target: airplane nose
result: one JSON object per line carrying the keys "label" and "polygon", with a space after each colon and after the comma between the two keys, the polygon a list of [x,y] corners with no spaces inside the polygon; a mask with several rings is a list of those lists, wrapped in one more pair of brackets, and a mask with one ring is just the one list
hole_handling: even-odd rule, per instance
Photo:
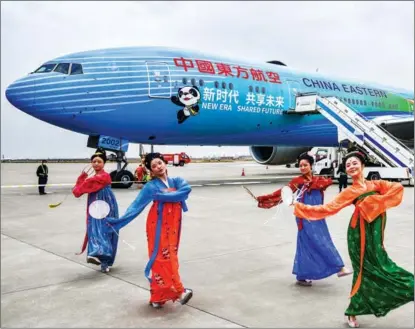
{"label": "airplane nose", "polygon": [[5,90],[5,95],[8,101],[15,107],[21,110],[26,112],[30,112],[35,100],[35,85],[32,77],[27,77],[16,81],[7,87],[6,92]]}
{"label": "airplane nose", "polygon": [[13,92],[10,89],[10,87],[13,87],[13,84],[12,84],[6,89],[5,94],[6,98],[13,106],[17,107],[16,104],[16,97],[13,96]]}

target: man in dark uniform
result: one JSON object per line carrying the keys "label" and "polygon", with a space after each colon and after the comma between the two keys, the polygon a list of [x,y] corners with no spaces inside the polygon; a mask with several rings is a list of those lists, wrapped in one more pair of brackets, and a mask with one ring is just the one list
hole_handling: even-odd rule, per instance
{"label": "man in dark uniform", "polygon": [[347,174],[344,167],[343,163],[340,163],[339,168],[338,166],[337,174],[339,174],[340,175],[338,180],[339,184],[339,192],[343,191],[342,190],[342,188],[347,188],[348,178]]}
{"label": "man in dark uniform", "polygon": [[45,185],[47,184],[48,176],[48,168],[46,164],[47,161],[46,160],[42,160],[42,164],[37,168],[37,172],[36,173],[38,177],[38,182],[39,186],[38,187],[40,196],[41,195],[47,194],[45,191]]}

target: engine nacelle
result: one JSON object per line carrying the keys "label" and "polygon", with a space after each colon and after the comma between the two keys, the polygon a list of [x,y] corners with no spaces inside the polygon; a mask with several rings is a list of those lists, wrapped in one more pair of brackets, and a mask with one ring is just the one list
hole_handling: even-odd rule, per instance
{"label": "engine nacelle", "polygon": [[296,162],[299,155],[310,150],[310,147],[297,147],[275,146],[251,146],[250,151],[251,155],[256,162],[265,165],[279,165],[290,164]]}

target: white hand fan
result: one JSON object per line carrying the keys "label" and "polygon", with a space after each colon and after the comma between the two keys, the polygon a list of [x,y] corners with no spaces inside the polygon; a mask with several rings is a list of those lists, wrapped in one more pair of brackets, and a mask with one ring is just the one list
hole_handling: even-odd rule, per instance
{"label": "white hand fan", "polygon": [[91,203],[88,210],[90,216],[96,219],[102,219],[108,216],[108,215],[110,211],[110,205],[106,202],[102,200],[96,200]]}
{"label": "white hand fan", "polygon": [[[96,219],[103,219],[107,217],[110,211],[110,205],[106,202],[102,200],[97,200],[93,202],[90,205],[88,210],[90,215],[91,216]],[[136,250],[136,248],[124,240],[122,238],[122,242],[128,245],[132,250]],[[115,229],[110,225],[109,225],[114,232],[119,238],[119,235]]]}
{"label": "white hand fan", "polygon": [[290,187],[288,186],[284,186],[281,191],[281,197],[282,203],[286,205],[287,206],[291,205],[293,203],[294,197],[293,193]]}

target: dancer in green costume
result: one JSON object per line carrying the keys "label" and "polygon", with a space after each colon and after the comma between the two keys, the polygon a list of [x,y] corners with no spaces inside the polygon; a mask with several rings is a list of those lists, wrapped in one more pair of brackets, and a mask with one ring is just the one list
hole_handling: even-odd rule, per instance
{"label": "dancer in green costume", "polygon": [[390,311],[414,300],[414,275],[395,264],[388,256],[383,244],[386,219],[386,210],[401,204],[404,188],[400,183],[394,183],[381,180],[375,181],[365,181],[363,171],[366,158],[362,152],[351,152],[344,158],[344,162],[347,174],[353,178],[353,184],[344,190],[330,203],[323,205],[311,206],[296,202],[294,212],[297,217],[312,220],[318,220],[334,214],[354,203],[355,209],[348,230],[348,244],[349,254],[354,270],[352,291],[350,295],[351,301],[345,313],[349,327],[355,328],[360,327],[355,316],[367,314],[372,314],[378,317],[384,316]]}

